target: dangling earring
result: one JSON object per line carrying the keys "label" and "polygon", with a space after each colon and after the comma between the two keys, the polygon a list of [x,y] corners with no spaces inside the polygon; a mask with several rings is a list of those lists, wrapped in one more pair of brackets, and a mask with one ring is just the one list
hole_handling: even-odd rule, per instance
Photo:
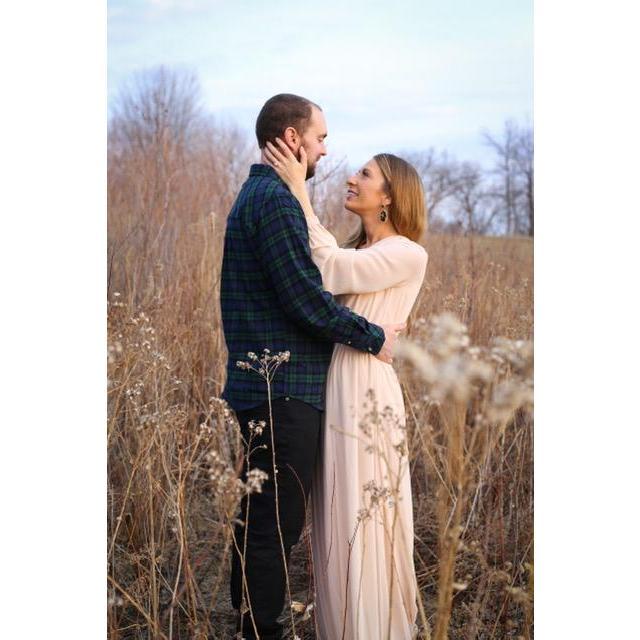
{"label": "dangling earring", "polygon": [[381,222],[385,222],[387,220],[388,214],[383,204],[381,213],[379,214],[379,218]]}

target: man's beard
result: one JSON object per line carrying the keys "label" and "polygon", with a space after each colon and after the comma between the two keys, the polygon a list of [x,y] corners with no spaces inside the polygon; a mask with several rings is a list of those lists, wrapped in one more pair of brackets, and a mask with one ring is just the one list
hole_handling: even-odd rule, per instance
{"label": "man's beard", "polygon": [[[307,167],[305,180],[309,180],[310,178],[314,177],[317,161],[312,165],[308,163]],[[300,161],[300,151],[298,151],[297,154],[297,160]]]}

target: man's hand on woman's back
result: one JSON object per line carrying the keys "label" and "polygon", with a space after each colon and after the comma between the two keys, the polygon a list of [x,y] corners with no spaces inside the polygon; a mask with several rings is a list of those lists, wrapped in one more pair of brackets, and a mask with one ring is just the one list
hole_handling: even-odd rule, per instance
{"label": "man's hand on woman's back", "polygon": [[379,353],[375,357],[384,362],[390,365],[393,361],[393,350],[398,334],[406,328],[406,323],[398,323],[400,324],[381,325],[385,335],[385,341]]}

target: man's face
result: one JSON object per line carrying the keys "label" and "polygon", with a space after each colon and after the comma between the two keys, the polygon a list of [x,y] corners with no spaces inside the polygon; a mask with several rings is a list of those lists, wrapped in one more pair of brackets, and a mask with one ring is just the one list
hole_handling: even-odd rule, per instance
{"label": "man's face", "polygon": [[[301,145],[306,151],[308,162],[306,178],[307,180],[314,176],[317,163],[321,157],[327,154],[325,143],[327,132],[326,122],[322,111],[312,106],[312,114],[310,122],[305,132],[301,137]],[[299,160],[299,150],[296,154]]]}

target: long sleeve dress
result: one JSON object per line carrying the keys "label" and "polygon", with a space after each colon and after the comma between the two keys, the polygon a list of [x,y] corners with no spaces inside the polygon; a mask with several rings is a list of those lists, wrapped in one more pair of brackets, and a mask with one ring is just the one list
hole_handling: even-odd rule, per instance
{"label": "long sleeve dress", "polygon": [[[336,343],[327,377],[325,421],[311,492],[312,525],[312,553],[316,590],[316,614],[319,636],[322,640],[409,640],[414,637],[417,611],[413,555],[413,517],[409,466],[405,436],[405,412],[401,388],[393,367],[370,355]],[[362,250],[339,248],[333,235],[322,226],[316,216],[307,214],[312,258],[321,271],[324,287],[355,312],[380,325],[406,321],[423,283],[428,257],[423,247],[403,236],[390,236]]]}

